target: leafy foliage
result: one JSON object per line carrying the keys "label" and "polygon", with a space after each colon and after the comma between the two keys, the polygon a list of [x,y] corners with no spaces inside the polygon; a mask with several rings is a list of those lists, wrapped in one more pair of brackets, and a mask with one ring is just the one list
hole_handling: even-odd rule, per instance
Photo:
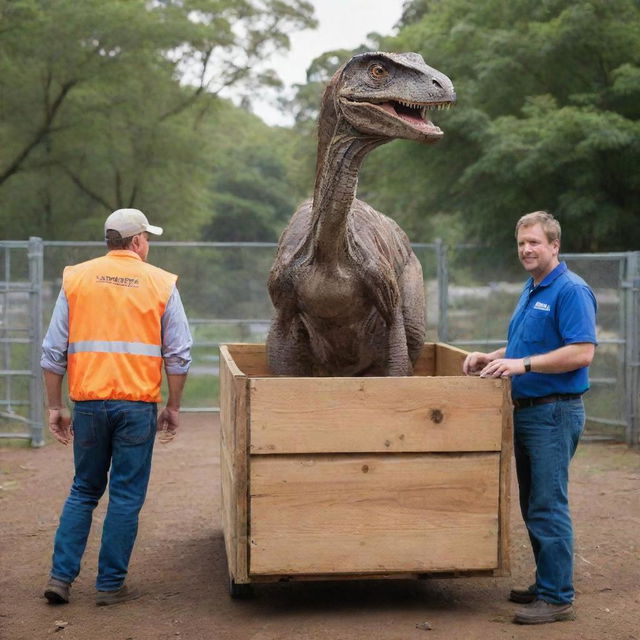
{"label": "leafy foliage", "polygon": [[480,3],[469,0],[418,1],[407,3],[398,36],[383,41],[388,50],[412,50],[421,52],[427,62],[452,77],[458,94],[458,107],[436,119],[445,132],[445,139],[433,149],[395,143],[377,150],[363,171],[361,192],[374,204],[398,219],[415,240],[427,240],[442,232],[451,235],[452,221],[458,221],[459,237],[512,246],[514,223],[521,214],[538,209],[551,210],[567,228],[562,249],[587,251],[635,249],[640,245],[640,228],[637,205],[640,189],[640,6],[631,0],[490,0]]}
{"label": "leafy foliage", "polygon": [[49,238],[92,237],[109,210],[125,206],[139,206],[160,223],[171,220],[174,237],[191,237],[211,216],[210,169],[216,153],[202,133],[213,116],[217,95],[223,87],[247,86],[255,94],[262,85],[277,82],[276,76],[260,63],[274,51],[289,47],[288,32],[314,25],[311,3],[301,0],[161,0],[151,3],[141,0],[56,0],[0,0],[0,134],[4,140],[0,153],[0,228],[2,237],[40,235]]}

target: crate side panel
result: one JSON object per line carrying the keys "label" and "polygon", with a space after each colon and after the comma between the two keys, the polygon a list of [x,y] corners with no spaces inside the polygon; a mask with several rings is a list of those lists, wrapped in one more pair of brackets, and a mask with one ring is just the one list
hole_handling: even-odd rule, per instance
{"label": "crate side panel", "polygon": [[230,575],[239,583],[246,582],[248,578],[248,549],[247,538],[248,516],[248,466],[247,443],[248,416],[246,403],[247,393],[247,379],[237,368],[225,347],[221,347],[220,370],[221,470],[221,491],[222,523]]}
{"label": "crate side panel", "polygon": [[435,375],[440,376],[464,376],[462,366],[468,352],[458,348],[442,343],[438,343],[435,347]]}
{"label": "crate side panel", "polygon": [[501,445],[503,381],[465,377],[409,377],[405,378],[278,378],[250,380],[251,408],[251,453],[414,452],[500,451]]}
{"label": "crate side panel", "polygon": [[499,518],[499,565],[495,575],[503,577],[510,576],[509,534],[511,487],[511,478],[513,447],[513,412],[511,408],[511,381],[506,379],[503,390],[503,399],[502,446],[500,456],[500,495]]}
{"label": "crate side panel", "polygon": [[230,343],[225,345],[228,349],[229,353],[235,364],[242,373],[248,376],[259,376],[263,377],[271,375],[267,364],[266,345],[261,343],[260,344],[246,343]]}
{"label": "crate side panel", "polygon": [[435,343],[425,343],[422,348],[421,352],[413,368],[413,375],[418,376],[431,376],[435,375]]}
{"label": "crate side panel", "polygon": [[251,466],[251,575],[270,574],[311,574],[399,572],[466,571],[497,568],[498,541],[498,479],[499,453],[438,456],[426,454],[322,456],[254,456]]}

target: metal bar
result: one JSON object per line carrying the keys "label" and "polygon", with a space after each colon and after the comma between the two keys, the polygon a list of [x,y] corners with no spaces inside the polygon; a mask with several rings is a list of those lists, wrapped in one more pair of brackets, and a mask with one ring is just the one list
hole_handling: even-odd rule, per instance
{"label": "metal bar", "polygon": [[[225,242],[203,241],[153,241],[154,246],[164,247],[207,248],[277,248],[278,244],[274,242]],[[43,247],[67,247],[88,246],[104,247],[106,244],[102,241],[43,241]],[[413,248],[429,248],[433,249],[437,247],[437,242],[435,243],[410,243]],[[25,243],[19,243],[15,246],[24,247],[29,246]],[[3,245],[8,244],[3,241]]]}
{"label": "metal bar", "polygon": [[[4,252],[4,283],[3,289],[4,293],[3,316],[2,324],[4,329],[3,336],[8,338],[9,324],[8,320],[9,308],[8,299],[10,277],[10,248],[6,248]],[[4,369],[11,369],[11,348],[10,343],[3,343],[3,356],[2,365]],[[5,397],[9,407],[12,399],[12,383],[10,378],[6,380],[5,389]]]}
{"label": "metal bar", "polygon": [[633,447],[640,447],[640,418],[639,414],[640,394],[640,373],[635,365],[640,359],[640,252],[628,252],[627,257],[627,268],[625,281],[630,282],[634,286],[624,289],[627,306],[626,321],[627,319],[626,334],[628,339],[626,353],[626,374],[625,385],[627,430],[626,435],[626,443]]}
{"label": "metal bar", "polygon": [[32,376],[32,369],[24,370],[14,370],[4,369],[0,371],[0,376]]}
{"label": "metal bar", "polygon": [[4,433],[0,433],[0,439],[31,439],[32,437],[31,433],[18,433],[12,434],[14,433],[2,432]]}
{"label": "metal bar", "polygon": [[435,247],[437,262],[438,311],[438,326],[437,330],[438,340],[442,342],[449,342],[448,311],[448,278],[447,247],[439,237],[435,242]]}
{"label": "metal bar", "polygon": [[23,423],[30,424],[30,420],[21,415],[17,414],[13,412],[0,412],[0,418],[3,418],[17,421]]}
{"label": "metal bar", "polygon": [[587,421],[605,425],[620,426],[627,426],[627,422],[624,420],[611,419],[601,418],[591,416],[587,416],[586,419]]}
{"label": "metal bar", "polygon": [[31,446],[36,447],[44,446],[44,424],[43,383],[40,362],[41,347],[43,338],[42,319],[43,247],[43,242],[41,238],[31,237],[29,241],[29,275],[31,284],[30,301],[30,311],[31,327],[30,336],[31,342],[30,357],[31,367],[30,392],[31,406],[30,410],[31,430]]}

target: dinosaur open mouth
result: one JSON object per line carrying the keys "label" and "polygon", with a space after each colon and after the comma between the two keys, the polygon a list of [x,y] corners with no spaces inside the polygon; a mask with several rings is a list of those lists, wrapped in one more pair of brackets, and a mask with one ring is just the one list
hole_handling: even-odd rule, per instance
{"label": "dinosaur open mouth", "polygon": [[383,103],[376,104],[388,113],[405,121],[421,129],[432,129],[440,131],[438,127],[431,122],[427,115],[428,111],[433,110],[437,110],[450,109],[452,102],[422,103],[410,103],[398,101],[392,101]]}

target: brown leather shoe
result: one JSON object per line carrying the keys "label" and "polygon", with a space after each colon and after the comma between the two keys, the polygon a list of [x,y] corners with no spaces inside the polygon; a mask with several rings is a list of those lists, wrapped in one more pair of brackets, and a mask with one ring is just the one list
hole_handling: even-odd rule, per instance
{"label": "brown leather shoe", "polygon": [[71,588],[71,584],[55,578],[50,578],[45,588],[44,597],[48,600],[49,604],[65,604],[69,602],[70,586]]}
{"label": "brown leather shoe", "polygon": [[575,613],[571,603],[555,604],[547,602],[541,599],[536,599],[535,601],[517,610],[514,618],[514,622],[520,624],[538,624],[555,622],[575,619]]}
{"label": "brown leather shoe", "polygon": [[511,589],[509,596],[510,601],[522,604],[527,604],[533,602],[536,598],[536,586],[537,585],[533,584],[525,588],[517,587]]}
{"label": "brown leather shoe", "polygon": [[114,591],[96,591],[96,605],[101,606],[107,606],[137,599],[143,594],[134,589],[130,589],[125,585],[119,589]]}

